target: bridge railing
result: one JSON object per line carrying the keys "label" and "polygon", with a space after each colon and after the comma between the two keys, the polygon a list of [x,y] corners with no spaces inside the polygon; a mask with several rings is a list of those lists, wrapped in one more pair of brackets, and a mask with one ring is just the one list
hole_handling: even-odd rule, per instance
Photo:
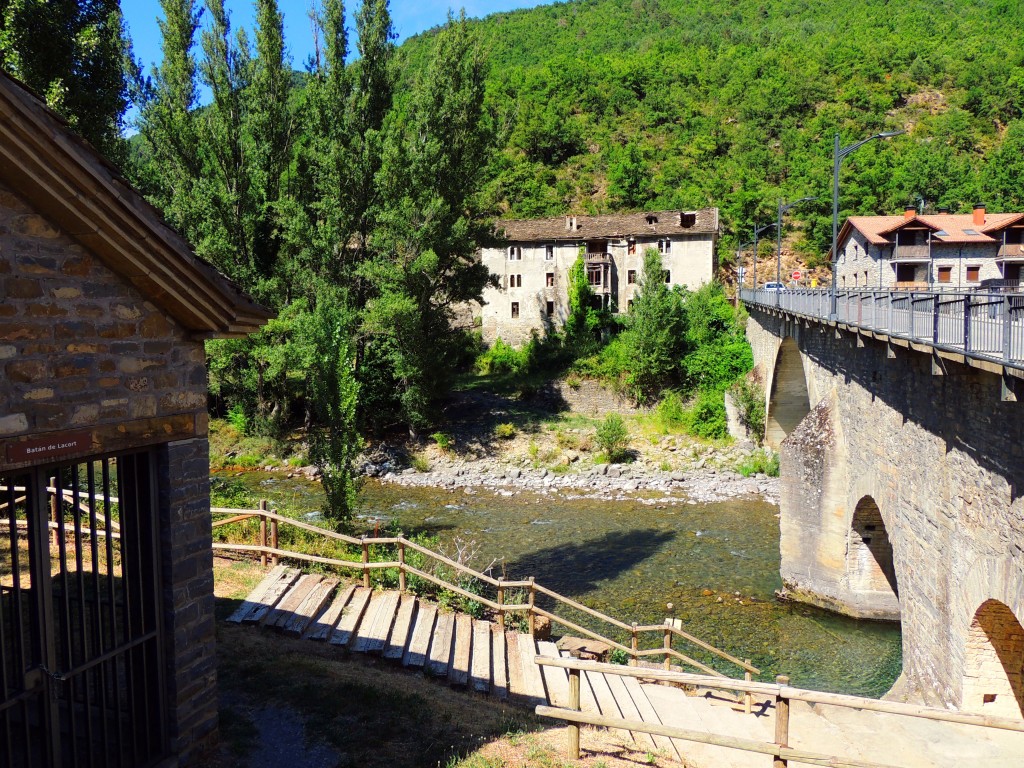
{"label": "bridge railing", "polygon": [[828,289],[804,289],[780,291],[742,289],[739,296],[745,303],[778,309],[800,316],[822,321],[829,320],[960,353],[972,358],[989,360],[1013,368],[1024,370],[1024,293],[951,290],[908,291],[898,290],[841,290],[836,292],[836,313],[831,317],[831,298]]}
{"label": "bridge railing", "polygon": [[[775,683],[735,681],[674,671],[646,670],[598,663],[570,658],[535,657],[537,665],[566,669],[569,675],[570,698],[568,707],[537,706],[535,710],[538,715],[568,722],[568,758],[580,760],[579,725],[583,724],[645,733],[737,750],[775,756],[775,765],[794,763],[850,768],[893,768],[892,764],[871,762],[855,758],[791,748],[790,705],[792,701],[801,701],[816,707],[838,707],[934,721],[1024,733],[1024,719],[1000,717],[790,687],[788,677],[777,676]],[[739,690],[765,703],[765,712],[770,706],[774,711],[775,727],[774,742],[767,742],[743,737],[581,712],[580,677],[581,672],[649,679],[681,685],[714,690]]]}
{"label": "bridge railing", "polygon": [[[236,541],[214,541],[214,551],[230,551],[259,557],[265,567],[269,561],[275,566],[281,558],[361,573],[364,587],[371,587],[371,570],[397,570],[399,590],[407,591],[407,577],[412,576],[484,605],[494,613],[503,630],[507,614],[524,614],[530,635],[535,637],[539,618],[543,617],[568,629],[604,643],[612,649],[623,652],[634,662],[651,657],[661,657],[666,670],[673,660],[721,679],[731,679],[712,667],[673,647],[676,641],[683,642],[694,656],[703,653],[738,667],[748,681],[761,672],[746,659],[740,659],[686,632],[676,621],[655,625],[627,623],[603,613],[537,583],[535,578],[512,580],[494,577],[451,559],[401,535],[384,537],[350,536],[281,515],[268,508],[265,500],[255,509],[211,508],[212,514],[221,518],[211,523],[214,529],[253,519],[259,520],[258,539],[253,544]],[[282,524],[351,548],[351,553],[319,549],[327,555],[280,547],[279,529]],[[561,605],[596,620],[604,629],[598,632],[541,607],[537,601],[541,595],[551,599],[554,607]],[[487,595],[469,591],[453,573],[464,574],[486,589]],[[425,558],[419,569],[407,560],[406,555],[411,550]],[[381,547],[387,548],[386,560],[371,560],[371,547],[378,554]],[[609,637],[616,630],[628,639],[628,645]],[[644,639],[656,638],[657,647],[644,648]],[[346,559],[336,554],[345,554],[357,559]]]}

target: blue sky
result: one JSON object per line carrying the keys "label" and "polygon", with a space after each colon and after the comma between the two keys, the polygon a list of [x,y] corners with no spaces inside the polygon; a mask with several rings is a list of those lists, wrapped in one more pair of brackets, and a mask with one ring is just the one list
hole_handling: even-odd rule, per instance
{"label": "blue sky", "polygon": [[[491,13],[541,4],[536,0],[469,0],[465,2],[451,2],[447,0],[392,0],[391,7],[394,26],[400,40],[443,23],[449,8],[456,12],[463,7],[469,17],[481,17]],[[160,35],[157,19],[162,13],[158,0],[122,0],[122,9],[133,43],[136,57],[142,61],[147,73],[161,58]],[[311,0],[279,0],[279,5],[284,17],[286,43],[294,68],[302,69],[312,50],[312,36],[308,13]],[[252,40],[253,13],[251,0],[227,0],[226,4],[231,13],[232,27],[244,26]],[[354,27],[350,17],[357,0],[347,0],[346,5],[350,18],[349,27]]]}

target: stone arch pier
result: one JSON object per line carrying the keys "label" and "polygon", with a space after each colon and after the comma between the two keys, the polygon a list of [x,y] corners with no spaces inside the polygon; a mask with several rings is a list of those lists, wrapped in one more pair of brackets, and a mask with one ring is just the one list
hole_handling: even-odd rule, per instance
{"label": "stone arch pier", "polygon": [[809,394],[800,351],[796,342],[792,337],[787,336],[780,345],[776,356],[772,374],[767,389],[765,441],[771,447],[777,449],[785,437],[794,430],[810,410]]}
{"label": "stone arch pier", "polygon": [[775,423],[781,466],[780,515],[781,576],[791,597],[861,618],[901,621],[904,672],[892,695],[910,700],[1021,716],[1024,608],[1024,404],[1005,398],[1004,374],[990,365],[938,356],[931,349],[834,323],[808,320],[780,310],[751,304],[747,331],[756,364],[768,388],[769,423]]}

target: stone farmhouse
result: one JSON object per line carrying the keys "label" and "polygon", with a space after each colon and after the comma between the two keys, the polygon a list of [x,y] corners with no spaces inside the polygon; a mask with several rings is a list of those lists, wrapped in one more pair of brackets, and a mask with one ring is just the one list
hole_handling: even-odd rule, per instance
{"label": "stone farmhouse", "polygon": [[582,253],[585,260],[588,280],[598,302],[614,311],[627,311],[636,292],[642,272],[644,253],[648,248],[660,251],[667,284],[695,289],[712,280],[716,271],[716,249],[719,224],[717,207],[693,211],[674,210],[612,215],[555,217],[542,219],[497,221],[495,228],[499,243],[481,250],[482,263],[499,279],[499,287],[485,289],[481,316],[483,340],[491,344],[498,338],[517,346],[528,341],[532,333],[559,328],[568,317],[568,272]]}
{"label": "stone farmhouse", "polygon": [[197,256],[126,181],[26,88],[0,71],[0,630],[0,766],[116,765],[130,767],[202,764],[202,752],[217,736],[217,702],[204,339],[254,333],[271,315]]}
{"label": "stone farmhouse", "polygon": [[1017,288],[1021,286],[1024,261],[1024,213],[988,213],[983,205],[976,205],[972,214],[953,214],[942,212],[932,215],[918,215],[913,207],[908,207],[902,216],[856,216],[848,218],[839,234],[836,279],[838,288],[926,289]]}

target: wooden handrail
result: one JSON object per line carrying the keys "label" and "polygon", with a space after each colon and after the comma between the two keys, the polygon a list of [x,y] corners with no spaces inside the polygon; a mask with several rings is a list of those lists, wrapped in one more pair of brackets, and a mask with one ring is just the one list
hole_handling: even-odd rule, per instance
{"label": "wooden handrail", "polygon": [[[640,627],[634,624],[628,624],[536,583],[533,579],[514,581],[496,579],[430,549],[401,535],[394,537],[353,537],[290,518],[265,509],[265,502],[261,502],[261,509],[255,510],[211,506],[211,513],[232,515],[228,519],[214,521],[211,527],[218,527],[256,517],[261,519],[261,532],[268,521],[287,524],[362,549],[362,559],[350,561],[304,554],[267,545],[264,539],[259,545],[244,545],[219,542],[214,544],[214,549],[260,554],[265,566],[267,554],[277,558],[286,557],[362,571],[364,585],[369,585],[369,571],[385,568],[398,568],[401,584],[408,574],[413,574],[443,588],[486,606],[501,617],[505,611],[526,611],[532,636],[535,630],[535,617],[540,616],[627,653],[635,659],[652,655],[663,655],[667,664],[670,657],[713,675],[726,676],[691,657],[673,649],[669,642],[662,648],[640,651],[636,641],[638,632],[655,631],[676,636],[738,666],[748,674],[761,674],[759,669],[669,624]],[[405,556],[405,549],[411,549],[435,561],[498,589],[498,601],[473,593],[456,584],[411,566]],[[632,634],[632,648],[536,606],[535,597],[538,593],[549,597],[561,604],[584,613],[609,625]],[[399,553],[397,562],[369,562],[368,547],[397,545]],[[504,591],[510,588],[528,589],[529,602],[525,605],[504,603]]]}
{"label": "wooden handrail", "polygon": [[777,683],[756,682],[658,669],[647,669],[567,658],[539,657],[535,659],[538,665],[671,682],[706,688],[731,691],[736,690],[769,697],[779,696],[808,703],[836,706],[966,725],[972,725],[1019,732],[1024,732],[1024,719],[1003,718],[863,697],[845,694],[839,694],[803,689]]}
{"label": "wooden handrail", "polygon": [[[633,720],[602,716],[569,709],[539,705],[534,709],[537,715],[579,724],[585,724],[608,728],[627,730],[633,733],[641,732],[671,738],[775,756],[792,762],[836,768],[899,768],[894,765],[845,759],[821,753],[784,747],[771,743]],[[570,759],[579,759],[578,752]]]}

